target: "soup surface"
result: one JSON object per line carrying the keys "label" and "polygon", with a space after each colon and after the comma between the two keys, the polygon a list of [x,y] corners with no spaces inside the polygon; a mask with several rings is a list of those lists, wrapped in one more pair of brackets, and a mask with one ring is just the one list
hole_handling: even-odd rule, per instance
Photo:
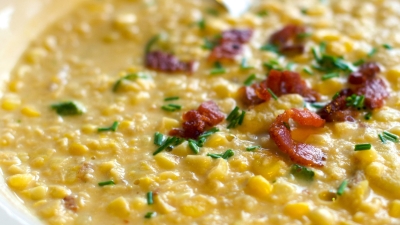
{"label": "soup surface", "polygon": [[400,216],[400,109],[400,3],[396,0],[283,1],[279,0],[256,1],[251,9],[239,18],[234,18],[212,1],[190,0],[90,0],[50,27],[30,45],[13,70],[0,101],[0,165],[9,186],[45,224],[400,224]]}

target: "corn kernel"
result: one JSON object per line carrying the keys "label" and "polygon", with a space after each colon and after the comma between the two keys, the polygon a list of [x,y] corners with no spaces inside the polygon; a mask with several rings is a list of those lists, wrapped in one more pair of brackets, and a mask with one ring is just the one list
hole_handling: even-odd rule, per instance
{"label": "corn kernel", "polygon": [[206,147],[217,148],[215,147],[221,146],[225,146],[230,142],[227,139],[225,134],[221,133],[217,133],[212,135],[207,139],[207,140],[205,144]]}
{"label": "corn kernel", "polygon": [[134,198],[130,205],[131,208],[136,210],[140,210],[144,209],[147,204],[146,199],[141,197],[138,197]]}
{"label": "corn kernel", "polygon": [[162,120],[160,130],[163,133],[165,133],[173,129],[174,128],[178,128],[180,125],[179,121],[171,118],[165,117],[163,117]]}
{"label": "corn kernel", "polygon": [[388,212],[391,217],[400,218],[400,200],[396,200],[392,201],[389,205],[389,207]]}
{"label": "corn kernel", "polygon": [[377,160],[378,155],[375,149],[373,147],[372,149],[364,151],[356,151],[353,153],[356,159],[358,159],[362,166],[365,166]]}
{"label": "corn kernel", "polygon": [[167,179],[173,180],[177,180],[179,177],[179,173],[177,172],[168,171],[160,173],[159,178],[161,180],[169,180]]}
{"label": "corn kernel", "polygon": [[47,193],[47,187],[43,186],[38,186],[33,188],[32,188],[28,190],[30,195],[30,197],[31,199],[37,201],[35,200],[40,200],[44,199]]}
{"label": "corn kernel", "polygon": [[40,168],[41,167],[44,165],[45,159],[42,157],[37,157],[33,159],[30,164],[31,164],[32,167]]}
{"label": "corn kernel", "polygon": [[291,203],[287,204],[284,208],[284,213],[294,218],[300,218],[305,215],[310,211],[309,206],[309,204],[304,202],[300,202],[296,203]]}
{"label": "corn kernel", "polygon": [[208,178],[212,180],[224,180],[226,175],[228,171],[228,165],[226,160],[221,158],[217,159],[217,165],[213,168],[211,170],[208,175]]}
{"label": "corn kernel", "polygon": [[155,207],[157,211],[165,214],[169,213],[176,210],[175,209],[175,208],[167,203],[162,197],[161,195],[155,195],[154,198]]}
{"label": "corn kernel", "polygon": [[270,157],[262,157],[264,158],[254,160],[252,164],[252,168],[255,174],[257,174],[261,175],[265,178],[271,180],[276,178],[277,176],[282,175],[287,171],[287,165],[281,160],[268,156]]}
{"label": "corn kernel", "polygon": [[393,68],[388,70],[386,74],[389,81],[393,82],[394,83],[398,82],[400,78],[400,67],[398,68]]}
{"label": "corn kernel", "polygon": [[81,131],[86,134],[90,134],[95,132],[97,130],[96,126],[88,124],[86,124],[82,126]]}
{"label": "corn kernel", "polygon": [[308,216],[313,223],[313,224],[324,225],[329,225],[337,223],[335,222],[335,218],[329,210],[321,208],[318,208],[309,213],[309,216]]}
{"label": "corn kernel", "polygon": [[119,217],[125,217],[129,216],[130,212],[130,208],[128,203],[126,199],[122,196],[115,199],[108,204],[107,209],[108,212]]}
{"label": "corn kernel", "polygon": [[306,12],[308,14],[306,15],[315,16],[320,16],[325,14],[326,12],[326,8],[324,6],[320,5],[314,5],[316,6],[309,7]]}
{"label": "corn kernel", "polygon": [[204,175],[210,168],[212,164],[212,160],[213,160],[211,157],[199,155],[189,155],[185,158],[185,162],[190,168],[190,170],[199,175]]}
{"label": "corn kernel", "polygon": [[24,171],[20,166],[16,165],[11,165],[8,169],[7,171],[11,174],[20,174],[24,173]]}
{"label": "corn kernel", "polygon": [[21,113],[26,116],[31,117],[38,117],[42,114],[40,112],[30,107],[24,107],[21,109]]}
{"label": "corn kernel", "polygon": [[27,187],[33,179],[33,176],[29,174],[18,174],[10,176],[7,180],[9,186],[16,189],[23,189]]}
{"label": "corn kernel", "polygon": [[5,98],[2,102],[2,107],[4,110],[8,110],[10,111],[16,109],[20,104],[21,103],[19,99],[13,98]]}
{"label": "corn kernel", "polygon": [[111,169],[115,167],[116,165],[114,161],[106,161],[108,162],[104,162],[99,165],[99,170],[104,173],[108,173]]}
{"label": "corn kernel", "polygon": [[316,89],[318,92],[324,95],[327,95],[332,96],[339,91],[344,87],[343,83],[338,79],[334,79],[331,79],[320,82],[317,84]]}
{"label": "corn kernel", "polygon": [[69,152],[73,155],[83,155],[89,151],[88,147],[84,145],[77,143],[72,143],[69,148]]}
{"label": "corn kernel", "polygon": [[133,123],[134,122],[125,120],[121,122],[118,127],[119,130],[126,130],[130,128],[132,125]]}
{"label": "corn kernel", "polygon": [[151,186],[156,183],[155,182],[154,179],[151,178],[147,176],[146,177],[142,177],[137,181],[140,183],[138,183],[140,187],[144,190],[148,190],[150,187]]}
{"label": "corn kernel", "polygon": [[66,188],[62,186],[56,185],[49,187],[49,193],[51,197],[55,198],[62,199],[69,195],[72,192]]}
{"label": "corn kernel", "polygon": [[170,170],[175,168],[178,162],[177,161],[173,156],[167,153],[162,152],[153,157],[156,161],[159,167]]}
{"label": "corn kernel", "polygon": [[272,190],[272,186],[265,178],[260,175],[258,175],[250,178],[248,182],[246,187],[248,193],[257,197],[263,198],[268,197]]}
{"label": "corn kernel", "polygon": [[61,200],[52,200],[54,201],[46,202],[42,202],[42,204],[38,204],[40,208],[38,211],[41,217],[45,218],[49,218],[55,216],[57,213],[61,208]]}
{"label": "corn kernel", "polygon": [[10,91],[13,92],[17,92],[23,87],[23,83],[17,80],[13,81],[11,81],[8,85]]}

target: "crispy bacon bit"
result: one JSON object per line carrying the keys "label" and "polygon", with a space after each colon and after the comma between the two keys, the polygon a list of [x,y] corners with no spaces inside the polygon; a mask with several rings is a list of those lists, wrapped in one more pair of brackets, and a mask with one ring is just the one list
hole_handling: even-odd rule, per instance
{"label": "crispy bacon bit", "polygon": [[146,67],[151,69],[169,73],[178,72],[187,72],[191,73],[195,71],[197,68],[197,63],[196,63],[192,61],[185,62],[181,61],[177,58],[171,54],[166,53],[159,51],[152,51],[148,53],[147,52],[145,59]]}
{"label": "crispy bacon bit", "polygon": [[280,53],[288,56],[292,56],[296,55],[301,54],[304,52],[304,38],[300,37],[300,34],[304,34],[306,32],[306,28],[302,26],[294,25],[286,25],[286,26],[272,35],[269,40],[269,43],[274,45],[278,47]]}
{"label": "crispy bacon bit", "polygon": [[70,210],[74,212],[77,212],[78,208],[78,206],[76,202],[76,197],[71,195],[67,196],[62,200],[64,200],[64,204],[65,208]]}
{"label": "crispy bacon bit", "polygon": [[234,29],[232,30],[224,31],[221,36],[221,37],[218,41],[218,45],[214,47],[209,57],[210,60],[215,61],[223,59],[227,59],[229,60],[233,59],[243,51],[243,44],[248,43],[252,36],[252,30],[238,30]]}
{"label": "crispy bacon bit", "polygon": [[83,181],[86,182],[88,181],[88,179],[87,175],[90,173],[94,172],[93,167],[93,165],[89,163],[85,162],[84,162],[80,168],[77,173],[77,177]]}
{"label": "crispy bacon bit", "polygon": [[301,110],[297,109],[289,109],[282,114],[277,117],[275,121],[271,126],[269,130],[270,137],[274,141],[281,151],[287,154],[290,158],[293,161],[304,166],[322,167],[326,158],[325,153],[320,149],[308,144],[298,142],[292,139],[290,130],[286,127],[290,119],[292,119],[300,125],[302,126],[323,127],[326,122],[316,114],[306,109]]}
{"label": "crispy bacon bit", "polygon": [[196,139],[205,131],[209,128],[216,125],[224,120],[225,116],[220,110],[216,103],[212,101],[208,101],[203,103],[199,106],[197,110],[191,110],[182,115],[183,120],[182,129],[174,129],[169,132],[170,135],[175,136],[179,136],[185,138],[189,138]]}
{"label": "crispy bacon bit", "polygon": [[283,71],[271,70],[266,80],[258,84],[254,84],[250,87],[242,87],[239,91],[242,97],[243,103],[249,106],[259,104],[265,101],[270,101],[271,95],[268,90],[268,87],[275,95],[280,96],[287,94],[292,94],[297,93],[304,97],[305,101],[312,102],[318,101],[320,97],[318,93],[307,86],[305,81],[301,79],[300,75],[298,73],[290,71]]}
{"label": "crispy bacon bit", "polygon": [[353,94],[358,95],[363,95],[365,98],[365,106],[369,109],[373,109],[383,107],[384,101],[389,95],[386,85],[382,79],[377,77],[377,75],[380,71],[379,67],[376,63],[372,62],[368,62],[360,66],[359,70],[350,74],[348,81],[350,85],[350,89],[345,89],[340,92],[338,97],[330,102],[330,103],[318,111],[318,114],[328,122],[332,122],[337,121],[337,122],[346,121],[355,121],[355,117],[359,114],[356,110],[347,104],[346,99],[349,96]]}

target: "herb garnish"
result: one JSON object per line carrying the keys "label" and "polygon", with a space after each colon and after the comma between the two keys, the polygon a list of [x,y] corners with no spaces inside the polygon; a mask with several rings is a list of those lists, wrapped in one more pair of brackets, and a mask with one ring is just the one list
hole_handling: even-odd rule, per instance
{"label": "herb garnish", "polygon": [[365,105],[364,104],[365,100],[365,96],[363,95],[356,95],[354,94],[346,98],[346,106],[348,106],[353,107],[359,110],[364,109]]}
{"label": "herb garnish", "polygon": [[253,69],[254,67],[248,65],[247,63],[247,59],[245,58],[243,58],[241,62],[240,69],[244,70]]}
{"label": "herb garnish", "polygon": [[150,78],[146,75],[138,73],[133,73],[135,74],[129,74],[117,80],[116,82],[113,86],[112,91],[115,92],[117,91],[119,86],[120,86],[124,79],[125,80],[135,80],[140,78],[141,79],[146,79]]}
{"label": "herb garnish", "polygon": [[206,155],[209,156],[215,159],[218,158],[228,159],[229,158],[233,156],[234,156],[234,154],[233,150],[230,149],[221,154],[217,154],[209,153]]}
{"label": "herb garnish", "polygon": [[257,15],[260,17],[268,16],[269,12],[266,10],[262,10],[258,12],[257,11]]}
{"label": "herb garnish", "polygon": [[61,115],[61,116],[80,115],[86,112],[86,110],[83,105],[77,102],[73,101],[69,101],[67,102],[63,102],[51,105],[51,108],[55,110],[56,110],[57,114]]}
{"label": "herb garnish", "polygon": [[307,181],[312,181],[314,177],[315,174],[314,171],[303,166],[297,164],[293,164],[291,167],[291,174],[292,174],[297,178]]}
{"label": "herb garnish", "polygon": [[227,71],[225,69],[220,62],[215,62],[214,67],[210,72],[211,75],[223,74]]}
{"label": "herb garnish", "polygon": [[152,37],[147,43],[145,47],[145,53],[146,55],[150,52],[153,45],[159,40],[160,36],[161,35],[156,35]]}
{"label": "herb garnish", "polygon": [[367,56],[370,58],[370,57],[374,56],[377,52],[378,51],[377,48],[372,48],[372,49],[368,54]]}
{"label": "herb garnish", "polygon": [[207,9],[206,11],[209,15],[218,16],[219,15],[219,11],[215,9],[211,8]]}
{"label": "herb garnish", "polygon": [[148,191],[146,195],[147,199],[147,203],[148,205],[152,205],[154,203],[153,198],[153,193],[151,190],[149,193]]}
{"label": "herb garnish", "polygon": [[256,78],[256,75],[255,74],[251,74],[244,82],[245,87],[246,86],[250,86]]}
{"label": "herb garnish", "polygon": [[144,217],[144,218],[149,219],[154,217],[158,214],[155,212],[147,212]]}
{"label": "herb garnish", "polygon": [[364,119],[366,120],[370,120],[372,116],[372,112],[369,112],[365,114]]}
{"label": "herb garnish", "polygon": [[278,98],[274,92],[269,88],[267,90],[275,101],[279,100],[278,99]]}
{"label": "herb garnish", "polygon": [[322,76],[322,79],[323,81],[331,79],[337,77],[339,77],[339,73],[337,72],[331,72],[333,73],[329,73]]}
{"label": "herb garnish", "polygon": [[313,75],[313,71],[309,68],[305,67],[304,69],[303,67],[303,72],[304,72],[310,75]]}
{"label": "herb garnish", "polygon": [[346,187],[347,187],[348,181],[346,180],[344,180],[340,185],[338,189],[336,194],[339,196],[343,195],[344,192]]}
{"label": "herb garnish", "polygon": [[202,30],[204,30],[206,26],[206,23],[204,19],[201,19],[201,20],[197,22],[198,27]]}
{"label": "herb garnish", "polygon": [[188,145],[191,150],[196,154],[198,154],[200,150],[199,147],[199,146],[196,140],[190,139],[188,141]]}
{"label": "herb garnish", "polygon": [[343,60],[341,57],[332,56],[326,54],[326,44],[325,42],[321,42],[319,46],[319,51],[315,48],[312,49],[312,52],[317,65],[313,65],[313,68],[323,72],[331,73],[340,71],[345,72],[353,71],[352,65]]}
{"label": "herb garnish", "polygon": [[210,39],[205,38],[204,41],[204,43],[202,47],[204,49],[212,50],[216,45],[216,43],[209,40]]}
{"label": "herb garnish", "polygon": [[115,132],[119,124],[119,122],[118,121],[114,121],[112,125],[110,127],[106,127],[98,128],[98,132],[105,132],[110,131]]}
{"label": "herb garnish", "polygon": [[365,144],[359,144],[355,145],[355,146],[354,150],[357,151],[370,150],[372,146],[371,144],[367,143]]}
{"label": "herb garnish", "polygon": [[378,135],[380,139],[383,142],[381,143],[386,143],[386,141],[390,141],[396,143],[400,142],[399,141],[399,136],[394,134],[387,131],[383,131],[383,133]]}
{"label": "herb garnish", "polygon": [[179,100],[179,96],[171,96],[173,97],[168,97],[163,100],[165,101],[170,101]]}
{"label": "herb garnish", "polygon": [[167,104],[169,105],[165,105],[160,108],[162,109],[169,112],[174,112],[179,110],[183,107],[181,105],[173,104]]}
{"label": "herb garnish", "polygon": [[268,43],[268,44],[265,45],[260,48],[260,50],[264,51],[268,51],[273,52],[278,54],[279,52],[279,47],[273,44]]}
{"label": "herb garnish", "polygon": [[390,50],[394,48],[390,45],[388,44],[383,44],[382,47],[386,48],[384,49]]}
{"label": "herb garnish", "polygon": [[240,114],[240,108],[236,106],[230,113],[226,119],[226,120],[230,122],[227,128],[229,128],[228,129],[237,127],[238,125],[242,125],[246,112],[243,110],[242,109]]}
{"label": "herb garnish", "polygon": [[154,144],[158,146],[161,146],[165,140],[167,138],[164,135],[158,132],[157,131],[154,135]]}
{"label": "herb garnish", "polygon": [[365,60],[361,59],[353,63],[354,66],[359,66],[365,63]]}
{"label": "herb garnish", "polygon": [[302,33],[300,33],[297,35],[297,39],[298,38],[302,39],[305,38],[309,37],[313,34],[306,32]]}
{"label": "herb garnish", "polygon": [[278,61],[273,59],[271,60],[270,60],[267,62],[263,63],[264,68],[265,67],[269,70],[279,70],[279,71],[283,70],[280,65]]}
{"label": "herb garnish", "polygon": [[184,140],[184,139],[176,137],[168,137],[157,149],[153,154],[154,155],[156,155],[163,151],[163,150],[168,149],[172,150],[174,147],[180,145]]}
{"label": "herb garnish", "polygon": [[97,184],[101,187],[109,185],[115,185],[115,182],[111,180],[108,181],[100,182]]}
{"label": "herb garnish", "polygon": [[246,150],[247,151],[254,151],[262,147],[258,146],[249,146],[251,147],[247,147]]}

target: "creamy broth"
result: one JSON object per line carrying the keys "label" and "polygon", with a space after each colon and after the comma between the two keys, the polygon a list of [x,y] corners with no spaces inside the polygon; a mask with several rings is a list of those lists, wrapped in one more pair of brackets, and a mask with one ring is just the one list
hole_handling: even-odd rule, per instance
{"label": "creamy broth", "polygon": [[[93,0],[80,5],[73,12],[50,27],[28,47],[13,71],[4,94],[0,101],[0,165],[7,183],[29,209],[47,224],[393,224],[400,223],[400,193],[399,142],[379,139],[379,134],[400,135],[400,29],[400,5],[396,0],[340,1],[257,1],[251,9],[239,18],[230,17],[223,9],[212,1],[190,0]],[[268,132],[275,119],[287,109],[307,107],[316,112],[319,107],[306,102],[300,94],[286,94],[251,107],[242,104],[239,90],[253,73],[253,84],[264,80],[270,66],[298,72],[308,85],[322,96],[319,102],[327,104],[337,92],[347,87],[347,73],[323,79],[326,74],[311,67],[316,63],[311,49],[320,47],[324,42],[327,54],[341,58],[351,64],[361,59],[378,63],[381,69],[378,76],[384,80],[390,93],[383,106],[373,110],[369,120],[364,117],[369,111],[361,110],[355,122],[328,122],[321,128],[291,127],[292,138],[319,148],[327,156],[323,167],[306,167],[315,174],[311,182],[293,174],[293,161],[277,147]],[[159,147],[155,143],[155,133],[159,132],[166,138],[172,129],[182,127],[182,114],[212,99],[226,117],[237,106],[246,112],[243,123],[233,128],[227,128],[231,122],[224,120],[216,126],[219,130],[209,136],[197,155],[188,141],[153,155]],[[205,39],[212,40],[223,32],[234,29],[252,29],[252,37],[235,60],[221,62],[224,70],[214,74],[215,66],[209,59],[211,50],[204,47]],[[309,29],[305,35],[305,53],[292,57],[283,56],[273,51],[259,50],[265,45],[272,34],[289,24],[304,25]],[[172,53],[182,61],[196,61],[199,67],[192,73],[186,72],[165,73],[145,68],[145,45],[156,35],[160,35],[154,46],[162,51]],[[84,109],[79,115],[67,116],[58,114],[52,105],[69,101],[78,102]],[[354,152],[354,145],[369,143],[372,149]],[[211,154],[223,154],[230,149],[235,154],[225,159]],[[179,105],[174,110],[162,109],[170,104]],[[243,59],[250,68],[242,69]]]}

